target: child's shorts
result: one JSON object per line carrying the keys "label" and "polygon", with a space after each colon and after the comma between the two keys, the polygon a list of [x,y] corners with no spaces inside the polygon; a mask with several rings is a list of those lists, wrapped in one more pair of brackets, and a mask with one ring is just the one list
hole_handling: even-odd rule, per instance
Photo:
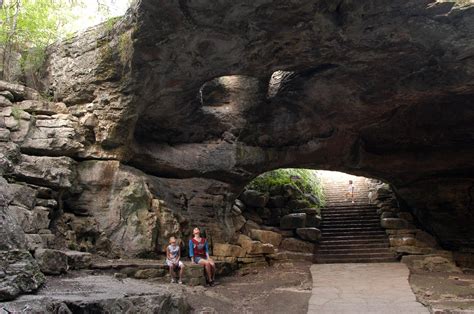
{"label": "child's shorts", "polygon": [[168,266],[171,267],[176,266],[174,267],[182,268],[184,266],[183,262],[179,261],[177,266],[176,264],[175,264],[168,260],[166,261]]}

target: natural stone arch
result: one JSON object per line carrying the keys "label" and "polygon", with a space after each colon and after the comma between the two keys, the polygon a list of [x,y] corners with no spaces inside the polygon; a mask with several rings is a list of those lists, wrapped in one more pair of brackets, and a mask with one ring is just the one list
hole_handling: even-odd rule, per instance
{"label": "natural stone arch", "polygon": [[[434,1],[337,1],[260,1],[242,4],[229,0],[211,4],[205,1],[172,2],[142,0],[117,27],[118,33],[111,41],[111,47],[118,46],[121,31],[131,35],[130,50],[125,66],[115,62],[114,53],[96,67],[103,70],[105,65],[121,72],[120,81],[113,75],[82,77],[82,82],[89,82],[113,96],[113,106],[122,108],[116,117],[104,117],[109,124],[99,148],[90,155],[119,159],[165,181],[172,181],[175,189],[192,194],[192,184],[220,186],[219,190],[228,202],[243,185],[259,173],[281,167],[302,167],[334,170],[380,178],[392,183],[429,229],[452,247],[472,246],[473,234],[465,228],[472,223],[472,126],[473,62],[470,44],[474,19],[472,7],[455,8],[452,3],[438,3]],[[198,92],[221,77],[237,75],[246,78],[245,111],[238,110],[225,117],[214,106],[203,106]],[[69,91],[73,80],[63,79],[65,74],[52,71],[49,76],[56,79],[56,90]],[[276,90],[268,94],[268,86],[274,71],[288,71]],[[110,105],[99,100],[104,97],[96,90],[93,96],[105,108]],[[462,236],[452,232],[466,223]],[[441,192],[433,196],[432,187],[438,185]],[[226,95],[236,102],[236,92]]]}

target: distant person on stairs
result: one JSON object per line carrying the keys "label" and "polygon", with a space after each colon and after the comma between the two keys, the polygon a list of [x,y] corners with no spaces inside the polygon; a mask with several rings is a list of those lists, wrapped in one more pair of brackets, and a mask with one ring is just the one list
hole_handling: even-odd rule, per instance
{"label": "distant person on stairs", "polygon": [[350,196],[352,201],[352,203],[356,203],[354,201],[354,197],[355,187],[352,180],[349,180],[349,183],[347,191],[345,195],[345,199],[347,200],[348,196]]}
{"label": "distant person on stairs", "polygon": [[193,238],[189,242],[189,251],[190,257],[193,263],[198,264],[204,266],[206,274],[206,278],[207,282],[210,286],[214,286],[215,269],[215,265],[214,261],[210,258],[209,254],[208,243],[205,238],[201,238],[200,233],[200,228],[193,228]]}

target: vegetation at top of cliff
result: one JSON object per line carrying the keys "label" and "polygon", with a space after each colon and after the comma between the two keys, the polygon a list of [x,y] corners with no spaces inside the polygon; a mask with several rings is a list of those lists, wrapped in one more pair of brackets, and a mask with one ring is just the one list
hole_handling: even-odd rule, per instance
{"label": "vegetation at top of cliff", "polygon": [[279,169],[267,172],[257,177],[247,185],[247,188],[256,190],[264,193],[269,192],[273,189],[286,185],[290,185],[301,191],[301,194],[312,194],[320,201],[320,205],[324,205],[324,195],[321,181],[316,170],[287,168],[288,169]]}
{"label": "vegetation at top of cliff", "polygon": [[[18,80],[19,72],[26,73],[34,76],[42,65],[45,57],[45,50],[47,46],[58,40],[70,37],[72,33],[78,30],[85,25],[90,26],[97,24],[115,15],[123,13],[123,8],[130,5],[131,0],[4,0],[0,0],[0,79],[12,81]],[[122,11],[118,11],[116,7],[121,7]]]}

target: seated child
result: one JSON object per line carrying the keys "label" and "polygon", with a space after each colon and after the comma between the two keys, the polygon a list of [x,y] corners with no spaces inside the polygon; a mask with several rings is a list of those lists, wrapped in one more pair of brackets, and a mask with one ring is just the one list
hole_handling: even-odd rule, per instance
{"label": "seated child", "polygon": [[182,280],[184,269],[184,265],[180,260],[180,249],[179,245],[177,245],[175,237],[170,237],[169,241],[170,245],[168,246],[166,250],[167,254],[167,258],[166,262],[169,267],[170,274],[171,278],[171,283],[176,283],[176,277],[175,270],[179,268],[179,284],[182,284]]}

